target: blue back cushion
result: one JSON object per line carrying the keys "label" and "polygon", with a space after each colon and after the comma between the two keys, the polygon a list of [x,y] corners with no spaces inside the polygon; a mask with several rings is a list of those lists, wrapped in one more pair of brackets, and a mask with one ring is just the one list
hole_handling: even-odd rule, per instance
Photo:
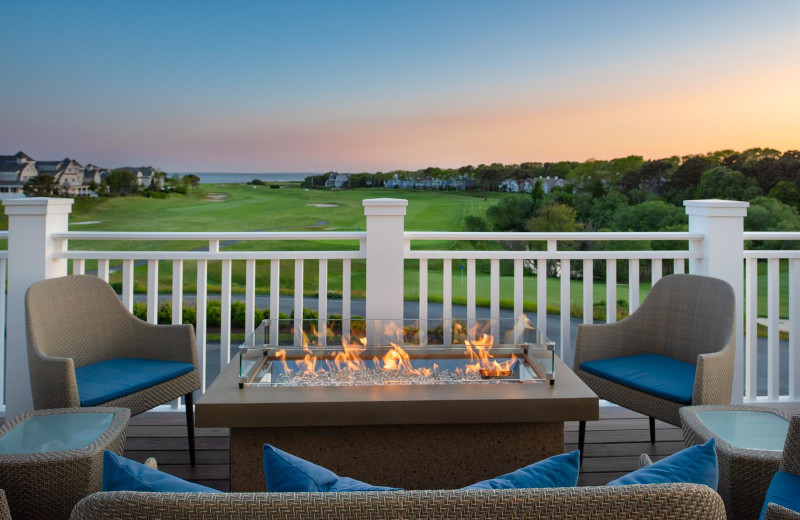
{"label": "blue back cushion", "polygon": [[120,456],[106,450],[103,456],[102,491],[131,491],[154,492],[207,492],[218,493],[218,491],[208,487],[185,481],[181,479]]}
{"label": "blue back cushion", "polygon": [[468,486],[462,489],[509,489],[532,488],[569,487],[577,486],[580,466],[579,458],[580,452],[576,450],[570,453],[554,456],[507,474],[491,479],[482,481]]}
{"label": "blue back cushion", "polygon": [[153,386],[191,372],[195,369],[191,363],[135,358],[122,358],[109,360],[80,367],[75,369],[81,407],[95,406]]}
{"label": "blue back cushion", "polygon": [[703,484],[715,490],[718,484],[718,463],[715,448],[715,441],[713,438],[704,444],[690,447],[656,462],[651,465],[632,472],[608,483],[607,486],[616,486],[636,484],[687,483]]}
{"label": "blue back cushion", "polygon": [[766,512],[767,503],[775,503],[794,511],[800,512],[800,476],[784,472],[777,472],[774,476],[767,491],[759,520],[763,520]]}
{"label": "blue back cushion", "polygon": [[631,388],[678,403],[691,404],[696,369],[695,365],[664,356],[653,354],[636,355],[588,361],[581,364],[580,368],[589,373]]}
{"label": "blue back cushion", "polygon": [[263,460],[267,491],[272,492],[323,492],[382,491],[400,490],[399,488],[375,486],[347,477],[341,477],[329,470],[283,451],[268,444],[263,445]]}

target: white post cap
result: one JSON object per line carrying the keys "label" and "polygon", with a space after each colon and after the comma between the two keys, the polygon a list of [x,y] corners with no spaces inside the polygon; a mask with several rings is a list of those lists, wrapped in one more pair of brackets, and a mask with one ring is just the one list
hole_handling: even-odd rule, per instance
{"label": "white post cap", "polygon": [[377,198],[375,199],[365,199],[361,202],[364,208],[364,214],[368,216],[372,215],[389,216],[402,216],[406,214],[406,208],[408,205],[408,200],[404,199],[386,198]]}
{"label": "white post cap", "polygon": [[750,205],[749,202],[727,200],[715,199],[705,199],[701,200],[684,200],[686,215],[707,216],[734,217],[743,217],[747,215],[747,209]]}
{"label": "white post cap", "polygon": [[7,215],[36,215],[59,214],[70,214],[74,200],[69,198],[34,197],[30,198],[7,199],[2,201]]}

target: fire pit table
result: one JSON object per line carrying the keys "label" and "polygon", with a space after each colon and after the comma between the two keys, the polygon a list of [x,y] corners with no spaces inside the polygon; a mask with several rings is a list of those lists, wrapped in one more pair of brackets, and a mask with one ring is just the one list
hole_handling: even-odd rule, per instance
{"label": "fire pit table", "polygon": [[196,404],[196,426],[231,428],[231,491],[265,491],[261,448],[265,442],[344,475],[371,483],[413,489],[439,489],[456,488],[499,475],[564,451],[564,421],[598,419],[598,397],[554,354],[554,344],[526,321],[503,323],[504,319],[468,324],[455,320],[440,322],[353,320],[266,320],[246,340],[235,357]]}

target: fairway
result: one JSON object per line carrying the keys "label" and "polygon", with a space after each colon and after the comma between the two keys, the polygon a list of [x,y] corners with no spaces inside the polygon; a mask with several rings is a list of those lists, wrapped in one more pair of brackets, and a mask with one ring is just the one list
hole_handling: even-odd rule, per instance
{"label": "fairway", "polygon": [[[361,201],[366,198],[395,197],[409,200],[405,229],[416,231],[463,231],[465,217],[470,215],[483,216],[488,207],[509,194],[470,192],[438,192],[368,188],[336,191],[303,189],[296,184],[283,184],[279,187],[224,184],[202,186],[196,191],[184,196],[174,195],[164,199],[125,197],[94,199],[76,199],[70,219],[72,231],[186,231],[364,231],[366,222]],[[69,249],[128,250],[206,250],[206,242],[173,241],[146,242],[138,241],[87,241],[71,240]],[[249,241],[222,245],[223,250],[351,250],[359,248],[356,241]],[[476,293],[478,305],[489,305],[488,262],[477,261]],[[441,261],[430,261],[429,266],[429,297],[431,301],[442,301],[442,281]],[[405,299],[418,299],[418,261],[408,260],[405,272]],[[363,298],[365,294],[365,267],[363,261],[352,261],[352,293],[354,298]],[[455,260],[453,264],[453,302],[466,304],[466,284],[460,270],[462,262]],[[329,261],[328,292],[332,297],[340,297],[342,288],[341,261]],[[318,291],[318,268],[316,260],[304,263],[304,294],[315,295]],[[571,280],[570,304],[572,315],[582,316],[583,280]],[[605,284],[602,279],[595,281],[593,289],[596,319],[605,319]],[[284,260],[281,264],[281,293],[292,294],[294,289],[294,264]],[[536,277],[527,273],[524,278],[524,303],[527,310],[536,309]],[[560,279],[549,278],[547,309],[556,313],[560,307]],[[219,262],[209,262],[208,271],[209,294],[219,293],[221,288],[221,268]],[[269,293],[269,261],[259,261],[257,265],[257,292]],[[500,281],[502,307],[513,307],[513,276],[504,275]],[[172,276],[171,261],[159,264],[159,292],[171,292]],[[187,261],[184,265],[184,293],[196,292],[196,263]],[[788,278],[786,261],[781,268],[781,317],[788,317]],[[759,265],[759,315],[766,315],[766,264]],[[233,292],[244,293],[244,261],[233,262]],[[471,242],[425,242],[426,249],[472,249]],[[616,289],[620,316],[627,314],[628,286],[620,283]],[[145,265],[135,268],[135,292],[146,292],[147,271]],[[640,302],[649,290],[651,284],[643,276],[640,291]],[[121,282],[121,273],[112,271],[111,282]],[[96,261],[86,261],[86,271],[96,270]],[[508,272],[510,262],[503,261],[501,272]],[[603,272],[597,263],[594,274],[602,276]],[[121,263],[112,261],[112,268]]]}

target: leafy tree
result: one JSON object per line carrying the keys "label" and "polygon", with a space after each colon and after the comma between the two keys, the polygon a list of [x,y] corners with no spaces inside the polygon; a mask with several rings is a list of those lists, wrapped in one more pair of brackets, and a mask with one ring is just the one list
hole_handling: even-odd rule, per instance
{"label": "leafy tree", "polygon": [[685,228],[688,222],[688,218],[683,209],[660,200],[650,200],[640,204],[622,207],[611,217],[612,223],[612,229],[619,231],[659,231],[667,228],[676,229]]}
{"label": "leafy tree", "polygon": [[710,158],[703,156],[692,156],[684,160],[680,165],[667,183],[666,188],[668,200],[674,204],[682,204],[682,201],[692,197],[700,182],[703,174],[714,166],[714,162]]}
{"label": "leafy tree", "polygon": [[731,169],[725,166],[718,166],[704,173],[701,178],[700,184],[695,195],[699,198],[708,199],[713,198],[735,200],[751,200],[762,193],[756,181],[750,178],[745,177],[741,172]]}
{"label": "leafy tree", "polygon": [[797,184],[789,181],[779,181],[769,192],[768,196],[778,200],[784,204],[788,205],[788,206],[800,209],[800,189]]}
{"label": "leafy tree", "polygon": [[543,205],[545,194],[543,186],[541,179],[537,179],[533,184],[531,194],[531,198],[534,202],[535,207],[538,209]]}
{"label": "leafy tree", "polygon": [[754,198],[751,202],[744,224],[746,230],[759,231],[796,231],[800,230],[800,217],[796,209],[776,199],[762,196]]}
{"label": "leafy tree", "polygon": [[187,174],[183,176],[183,182],[191,186],[194,191],[199,187],[200,179],[196,174]]}
{"label": "leafy tree", "polygon": [[471,231],[482,232],[490,230],[490,226],[488,222],[483,218],[478,216],[470,215],[465,218],[464,225],[466,231]]}
{"label": "leafy tree", "polygon": [[23,193],[29,197],[47,197],[55,195],[58,193],[58,186],[55,182],[53,176],[49,175],[37,175],[37,176],[30,178],[23,187]]}
{"label": "leafy tree", "polygon": [[107,182],[110,192],[118,194],[126,194],[135,193],[138,189],[138,183],[136,175],[132,172],[126,169],[118,169],[109,173],[105,180]]}
{"label": "leafy tree", "polygon": [[555,203],[544,207],[540,210],[538,215],[529,219],[526,224],[526,229],[533,232],[566,232],[577,231],[581,229],[581,225],[576,220],[577,214],[574,208],[559,203]]}
{"label": "leafy tree", "polygon": [[492,228],[498,231],[524,231],[526,221],[536,214],[539,207],[534,199],[530,197],[522,197],[515,195],[511,195],[504,198],[496,204],[490,207],[487,211],[487,216],[492,225]]}
{"label": "leafy tree", "polygon": [[628,200],[623,194],[618,191],[611,191],[606,195],[597,199],[588,199],[591,203],[588,214],[584,216],[584,220],[590,223],[593,229],[611,228],[614,224],[614,220],[617,214],[628,208]]}

